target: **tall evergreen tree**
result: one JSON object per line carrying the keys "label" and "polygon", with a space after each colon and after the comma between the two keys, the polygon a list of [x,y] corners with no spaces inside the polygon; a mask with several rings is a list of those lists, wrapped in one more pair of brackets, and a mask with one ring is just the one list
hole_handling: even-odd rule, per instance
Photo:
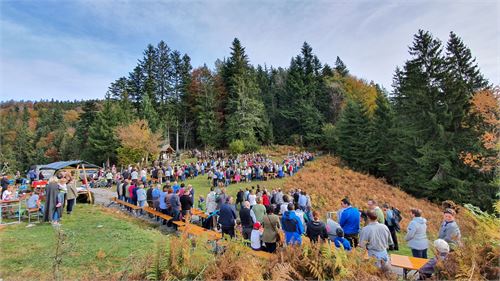
{"label": "tall evergreen tree", "polygon": [[338,146],[337,150],[338,154],[348,165],[354,169],[362,171],[366,171],[368,166],[368,160],[366,157],[369,145],[368,141],[369,131],[369,119],[366,110],[362,104],[356,101],[348,101],[348,102],[343,111],[336,128],[338,139]]}
{"label": "tall evergreen tree", "polygon": [[340,58],[338,55],[336,58],[335,67],[334,69],[336,73],[343,77],[347,76],[349,73],[349,71],[347,67],[344,63]]}
{"label": "tall evergreen tree", "polygon": [[257,142],[257,132],[265,132],[265,127],[264,119],[265,115],[264,106],[260,97],[259,88],[257,84],[255,75],[249,64],[247,55],[239,40],[235,37],[231,49],[231,56],[224,65],[223,76],[228,94],[225,112],[226,116],[225,119],[226,139],[227,143],[240,138],[250,146],[255,146]]}
{"label": "tall evergreen tree", "polygon": [[80,157],[85,160],[93,160],[92,152],[90,148],[88,140],[90,127],[92,126],[96,118],[97,110],[96,102],[92,100],[88,100],[90,101],[86,101],[83,107],[83,112],[80,116],[80,118],[77,124],[76,129],[75,136],[77,140],[77,144],[80,150]]}
{"label": "tall evergreen tree", "polygon": [[378,93],[376,103],[376,108],[373,114],[369,129],[367,153],[364,158],[368,161],[367,166],[367,170],[374,175],[381,177],[386,176],[393,166],[389,156],[392,150],[394,143],[394,138],[391,131],[393,126],[394,118],[391,106],[384,91],[377,85],[377,91]]}
{"label": "tall evergreen tree", "polygon": [[108,97],[104,104],[103,110],[98,112],[94,121],[89,129],[88,141],[90,150],[92,153],[92,161],[99,164],[107,162],[112,163],[116,163],[117,159],[116,149],[118,148],[119,142],[116,138],[116,134],[114,130],[118,123],[118,119],[116,115],[116,111],[109,97]]}

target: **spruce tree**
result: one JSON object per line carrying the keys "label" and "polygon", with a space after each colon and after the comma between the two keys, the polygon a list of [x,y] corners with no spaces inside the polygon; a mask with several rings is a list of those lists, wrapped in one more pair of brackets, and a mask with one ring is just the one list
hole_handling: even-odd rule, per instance
{"label": "spruce tree", "polygon": [[337,151],[339,156],[351,167],[356,170],[363,171],[367,171],[367,152],[369,145],[369,120],[366,110],[362,104],[356,101],[348,101],[337,124],[336,130],[338,138]]}
{"label": "spruce tree", "polygon": [[338,55],[336,58],[335,67],[334,69],[336,73],[343,77],[347,76],[349,74],[349,70],[348,69],[344,63],[340,58]]}
{"label": "spruce tree", "polygon": [[239,139],[245,142],[250,147],[255,147],[257,144],[257,132],[265,132],[265,112],[263,103],[260,97],[260,90],[257,83],[255,75],[248,62],[248,58],[239,40],[235,37],[231,49],[231,56],[224,65],[222,75],[228,92],[225,111],[225,118],[226,142],[229,143],[234,140]]}
{"label": "spruce tree", "polygon": [[380,177],[387,176],[392,167],[392,163],[389,156],[392,150],[394,143],[394,139],[392,135],[393,121],[393,114],[391,106],[384,91],[377,85],[377,91],[376,108],[373,114],[369,129],[368,142],[367,153],[365,157],[368,161],[367,165],[367,169],[370,173]]}
{"label": "spruce tree", "polygon": [[118,147],[119,142],[116,138],[116,134],[114,130],[118,123],[118,119],[116,115],[116,111],[109,97],[105,102],[102,110],[98,112],[94,121],[89,129],[88,139],[90,151],[92,152],[91,157],[91,161],[92,161],[99,165],[105,162],[116,163],[117,158],[116,150]]}

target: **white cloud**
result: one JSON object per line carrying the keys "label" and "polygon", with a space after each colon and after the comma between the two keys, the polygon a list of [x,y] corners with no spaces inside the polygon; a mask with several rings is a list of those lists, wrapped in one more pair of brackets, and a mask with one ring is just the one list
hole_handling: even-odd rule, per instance
{"label": "white cloud", "polygon": [[[237,36],[245,47],[252,63],[288,67],[291,57],[297,55],[303,42],[308,41],[322,62],[333,64],[337,55],[343,59],[353,74],[380,83],[389,88],[395,67],[403,64],[409,58],[408,47],[412,42],[412,37],[420,28],[430,31],[445,42],[450,31],[456,32],[470,48],[485,76],[496,84],[500,84],[500,38],[499,16],[500,1],[397,1],[375,2],[369,1],[207,1],[94,1],[72,2],[78,19],[84,18],[102,30],[101,34],[92,34],[92,29],[86,37],[71,35],[71,30],[58,33],[37,34],[31,27],[19,22],[1,22],[2,47],[1,51],[2,57],[8,57],[13,66],[30,68],[29,60],[56,64],[59,70],[70,71],[75,79],[74,83],[106,84],[90,88],[83,85],[79,87],[98,97],[103,97],[109,82],[130,72],[146,45],[164,40],[172,48],[189,54],[195,67],[204,63],[211,66],[217,58],[227,57],[232,39]],[[8,85],[2,86],[1,99],[5,90],[12,92],[31,85],[14,85],[7,80],[6,68],[4,64],[0,76]],[[111,35],[107,39],[102,33]],[[38,62],[37,67],[44,66]]]}

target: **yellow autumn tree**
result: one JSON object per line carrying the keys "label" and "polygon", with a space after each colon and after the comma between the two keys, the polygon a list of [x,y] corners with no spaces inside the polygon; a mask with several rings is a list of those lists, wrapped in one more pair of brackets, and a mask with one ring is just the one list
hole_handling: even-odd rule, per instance
{"label": "yellow autumn tree", "polygon": [[348,76],[343,79],[343,83],[347,97],[351,100],[355,101],[360,102],[366,107],[370,116],[374,112],[376,108],[376,104],[377,92],[375,85],[368,83],[362,79],[359,79],[353,76]]}
{"label": "yellow autumn tree", "polygon": [[116,128],[116,133],[121,143],[121,147],[117,149],[119,162],[123,165],[134,164],[142,161],[143,160],[148,163],[149,158],[158,155],[160,151],[161,137],[159,133],[153,133],[150,129],[147,120],[138,120],[126,126]]}
{"label": "yellow autumn tree", "polygon": [[500,87],[494,87],[496,88],[482,90],[476,93],[471,100],[471,107],[470,111],[471,115],[476,116],[479,121],[475,124],[473,128],[475,131],[480,133],[480,138],[484,153],[462,152],[461,157],[464,163],[469,166],[477,169],[483,172],[488,172],[494,169],[500,165],[500,161],[498,155],[500,151],[500,109],[499,105],[500,97]]}

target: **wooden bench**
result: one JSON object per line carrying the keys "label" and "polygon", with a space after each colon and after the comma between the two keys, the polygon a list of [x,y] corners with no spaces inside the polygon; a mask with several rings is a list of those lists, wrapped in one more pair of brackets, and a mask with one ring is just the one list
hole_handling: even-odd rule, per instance
{"label": "wooden bench", "polygon": [[112,200],[113,201],[119,204],[130,208],[134,210],[137,210],[142,209],[142,208],[138,206],[124,201],[116,198],[117,197],[113,197]]}
{"label": "wooden bench", "polygon": [[249,255],[250,254],[256,257],[257,257],[269,260],[272,259],[273,255],[274,256],[276,255],[268,252],[262,251],[257,251],[250,249],[248,251]]}
{"label": "wooden bench", "polygon": [[[166,220],[169,221],[173,219],[174,218],[170,216],[162,213],[150,207],[144,207],[144,210],[148,213]],[[174,224],[178,226],[184,226],[185,224],[185,222],[181,221],[170,221]]]}
{"label": "wooden bench", "polygon": [[187,224],[178,228],[179,231],[182,231],[195,236],[201,236],[206,235],[209,241],[210,240],[218,240],[222,238],[222,234],[219,233],[211,230],[206,229],[196,225],[191,224]]}
{"label": "wooden bench", "polygon": [[402,268],[403,270],[403,277],[406,281],[408,272],[413,270],[417,271],[430,260],[428,259],[418,258],[401,255],[394,254],[390,254],[390,261],[392,266]]}
{"label": "wooden bench", "polygon": [[208,215],[202,211],[203,210],[193,208],[191,211],[193,215],[194,215],[198,216],[204,219],[208,218]]}

